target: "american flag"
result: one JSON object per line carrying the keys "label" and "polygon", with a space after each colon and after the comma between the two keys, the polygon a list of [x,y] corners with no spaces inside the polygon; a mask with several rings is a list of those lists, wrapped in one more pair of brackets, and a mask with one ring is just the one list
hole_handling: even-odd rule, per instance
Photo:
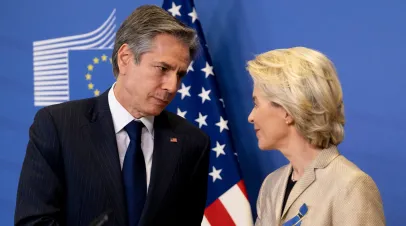
{"label": "american flag", "polygon": [[193,0],[165,0],[162,7],[175,17],[179,19],[184,23],[197,31],[200,41],[200,51],[194,60],[189,66],[187,75],[183,80],[177,95],[167,109],[183,117],[192,122],[204,131],[210,136],[212,144],[208,180],[208,197],[202,225],[207,226],[230,226],[237,225],[248,226],[253,225],[253,220],[245,186],[241,174],[238,161],[238,157],[232,145],[231,136],[225,111],[224,101],[221,97],[217,83],[211,60],[201,26],[196,11]]}

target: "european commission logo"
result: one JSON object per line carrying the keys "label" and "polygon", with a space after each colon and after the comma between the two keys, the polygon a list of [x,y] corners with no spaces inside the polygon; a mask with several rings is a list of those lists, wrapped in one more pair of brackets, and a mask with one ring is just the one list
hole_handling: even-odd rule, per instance
{"label": "european commission logo", "polygon": [[34,100],[34,106],[38,107],[61,103],[70,100],[86,98],[99,95],[109,87],[113,83],[114,79],[112,72],[111,57],[112,47],[113,49],[116,30],[116,10],[114,9],[107,19],[100,27],[88,33],[33,42]]}

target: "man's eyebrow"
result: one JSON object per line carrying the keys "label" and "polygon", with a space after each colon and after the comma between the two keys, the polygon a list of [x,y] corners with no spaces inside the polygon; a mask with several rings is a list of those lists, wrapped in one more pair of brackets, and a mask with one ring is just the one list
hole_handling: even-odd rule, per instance
{"label": "man's eyebrow", "polygon": [[[167,68],[171,70],[174,70],[174,66],[171,65],[165,62],[161,61],[157,61],[156,63],[162,65],[162,66]],[[179,70],[177,74],[181,77],[185,76],[187,74],[187,70]]]}
{"label": "man's eyebrow", "polygon": [[173,69],[173,66],[165,62],[159,61],[155,63],[160,64],[165,67],[171,69]]}

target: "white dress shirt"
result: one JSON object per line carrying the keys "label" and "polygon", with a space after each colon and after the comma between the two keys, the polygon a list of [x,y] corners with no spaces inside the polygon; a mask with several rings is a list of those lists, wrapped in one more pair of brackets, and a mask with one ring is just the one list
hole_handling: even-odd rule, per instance
{"label": "white dress shirt", "polygon": [[121,168],[122,169],[125,156],[130,140],[130,139],[127,133],[124,129],[125,126],[133,120],[140,121],[145,125],[142,129],[141,140],[141,147],[143,152],[145,163],[146,169],[147,187],[147,191],[148,189],[150,180],[152,161],[152,157],[154,141],[154,135],[153,126],[154,118],[153,116],[147,117],[143,117],[139,119],[135,119],[118,101],[115,96],[113,88],[114,89],[115,83],[109,91],[108,96],[108,100],[110,109],[112,116],[116,137],[118,149]]}

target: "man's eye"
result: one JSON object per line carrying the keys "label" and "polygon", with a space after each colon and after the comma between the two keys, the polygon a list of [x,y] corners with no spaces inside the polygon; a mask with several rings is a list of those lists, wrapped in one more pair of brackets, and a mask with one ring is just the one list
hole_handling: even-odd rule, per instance
{"label": "man's eye", "polygon": [[166,67],[160,66],[156,66],[158,69],[164,72],[166,72],[168,69]]}

